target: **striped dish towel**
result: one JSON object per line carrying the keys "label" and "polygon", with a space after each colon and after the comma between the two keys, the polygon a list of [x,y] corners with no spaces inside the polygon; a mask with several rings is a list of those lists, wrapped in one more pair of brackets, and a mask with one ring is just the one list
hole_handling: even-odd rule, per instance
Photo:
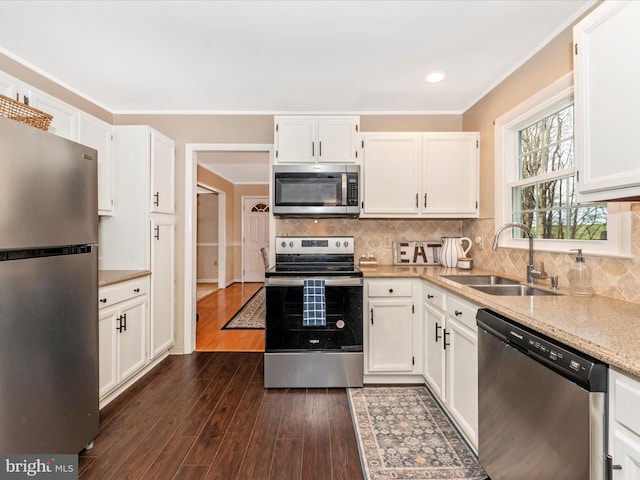
{"label": "striped dish towel", "polygon": [[306,279],[303,285],[303,326],[326,326],[326,313],[325,290],[325,280],[321,279]]}

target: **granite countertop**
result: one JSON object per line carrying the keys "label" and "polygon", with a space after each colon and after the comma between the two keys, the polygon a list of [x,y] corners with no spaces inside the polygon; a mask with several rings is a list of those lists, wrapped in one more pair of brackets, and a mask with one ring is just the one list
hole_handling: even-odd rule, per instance
{"label": "granite countertop", "polygon": [[122,282],[133,279],[150,275],[152,273],[148,270],[99,270],[99,287],[102,287]]}
{"label": "granite countertop", "polygon": [[[596,358],[629,374],[640,377],[640,305],[597,295],[590,297],[570,296],[567,288],[559,287],[559,296],[494,296],[441,277],[440,275],[476,275],[495,274],[495,272],[480,269],[466,270],[436,266],[411,266],[381,265],[375,268],[362,268],[364,278],[418,278],[427,280],[473,302],[482,307],[488,308],[513,320]],[[549,285],[548,281],[539,281],[535,286],[548,289]],[[523,281],[522,277],[514,279]]]}

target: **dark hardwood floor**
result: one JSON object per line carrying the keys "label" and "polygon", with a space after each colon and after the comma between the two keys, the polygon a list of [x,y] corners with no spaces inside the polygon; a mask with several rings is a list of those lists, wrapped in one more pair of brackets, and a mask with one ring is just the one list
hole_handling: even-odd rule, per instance
{"label": "dark hardwood floor", "polygon": [[363,478],[360,461],[345,389],[263,389],[263,354],[253,352],[196,352],[190,355],[170,356],[153,370],[101,411],[101,427],[93,449],[82,453],[79,460],[80,480],[115,480],[136,479],[154,480],[175,479],[188,480],[221,479],[281,480],[300,479],[322,480]]}

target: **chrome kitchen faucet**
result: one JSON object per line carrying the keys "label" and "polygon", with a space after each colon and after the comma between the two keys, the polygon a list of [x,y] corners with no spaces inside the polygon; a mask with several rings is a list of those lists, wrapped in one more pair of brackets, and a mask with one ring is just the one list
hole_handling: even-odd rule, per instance
{"label": "chrome kitchen faucet", "polygon": [[535,269],[534,260],[534,250],[533,245],[534,235],[530,228],[521,223],[506,223],[499,228],[494,237],[492,248],[493,250],[497,250],[499,236],[505,229],[515,227],[520,228],[528,236],[529,246],[529,258],[527,268],[527,283],[533,284],[536,279],[550,279],[552,289],[556,289],[558,280],[557,275],[548,275],[544,267],[544,262],[541,262],[539,271]]}

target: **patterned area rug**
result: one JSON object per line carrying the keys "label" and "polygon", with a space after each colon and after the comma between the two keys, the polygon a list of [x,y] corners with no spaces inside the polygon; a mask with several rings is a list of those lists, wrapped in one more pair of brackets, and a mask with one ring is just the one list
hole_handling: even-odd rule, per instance
{"label": "patterned area rug", "polygon": [[223,329],[265,329],[265,290],[263,286],[261,289],[257,291],[251,299],[235,314],[233,318],[226,323]]}
{"label": "patterned area rug", "polygon": [[488,478],[473,453],[426,388],[417,387],[369,387],[347,389],[365,475],[367,480],[398,479],[431,479],[483,480]]}

